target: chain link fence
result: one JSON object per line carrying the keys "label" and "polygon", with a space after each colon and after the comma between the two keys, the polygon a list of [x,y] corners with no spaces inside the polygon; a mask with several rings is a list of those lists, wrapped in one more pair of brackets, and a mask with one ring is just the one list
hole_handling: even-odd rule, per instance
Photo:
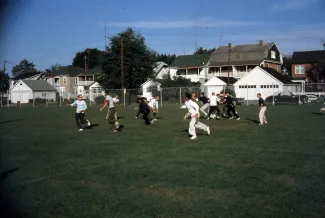
{"label": "chain link fence", "polygon": [[[164,88],[150,87],[145,90],[143,89],[113,89],[107,90],[99,89],[89,90],[83,94],[85,100],[89,106],[96,105],[103,105],[105,98],[105,92],[110,92],[113,96],[113,97],[117,95],[120,100],[120,105],[133,106],[137,104],[138,94],[147,97],[148,99],[157,96],[161,97],[159,103],[161,106],[166,105],[182,105],[184,96],[186,92],[190,93],[195,92],[197,96],[203,91],[208,98],[213,92],[216,94],[221,94],[229,91],[234,98],[242,99],[244,104],[248,105],[257,103],[257,93],[261,93],[264,99],[271,96],[274,97],[281,93],[291,93],[294,95],[313,95],[319,97],[325,96],[325,83],[308,83],[304,84],[299,84],[281,85],[277,84],[263,85],[231,85],[192,87],[168,87]],[[1,93],[1,107],[41,107],[64,106],[68,103],[71,103],[77,99],[77,93],[44,92],[8,92]]]}

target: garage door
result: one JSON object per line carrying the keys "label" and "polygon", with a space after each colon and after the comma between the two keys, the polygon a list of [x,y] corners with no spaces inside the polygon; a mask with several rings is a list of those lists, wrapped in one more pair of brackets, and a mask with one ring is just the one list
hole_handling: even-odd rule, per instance
{"label": "garage door", "polygon": [[31,94],[28,90],[27,92],[11,92],[11,102],[13,103],[17,103],[19,101],[22,103],[28,103],[30,98],[31,100],[32,98],[31,99]]}

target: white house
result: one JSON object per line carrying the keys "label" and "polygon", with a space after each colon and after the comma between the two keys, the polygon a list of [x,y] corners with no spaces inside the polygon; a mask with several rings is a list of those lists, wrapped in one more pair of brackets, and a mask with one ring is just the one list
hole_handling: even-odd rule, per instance
{"label": "white house", "polygon": [[256,94],[260,92],[262,96],[265,100],[265,98],[272,95],[277,92],[284,92],[289,91],[296,92],[297,86],[293,85],[289,77],[283,76],[277,71],[271,68],[264,68],[257,66],[246,75],[235,83],[234,84],[235,92],[237,98],[243,98],[246,100],[257,100]]}
{"label": "white house", "polygon": [[156,62],[155,65],[154,69],[153,69],[155,76],[154,78],[157,79],[164,79],[162,78],[166,75],[168,75],[169,71],[168,64],[167,64],[163,62]]}
{"label": "white house", "polygon": [[38,99],[36,98],[51,100],[55,101],[56,99],[56,94],[57,90],[46,81],[44,80],[19,80],[10,90],[10,99],[12,103],[17,103],[18,101],[21,103],[27,103],[32,99]]}
{"label": "white house", "polygon": [[98,82],[93,82],[89,87],[89,97],[90,101],[93,101],[97,98],[95,97],[101,96],[105,96],[105,92],[102,87]]}
{"label": "white house", "polygon": [[[225,91],[228,81],[228,77],[212,77],[210,80],[205,83],[204,82],[203,88],[206,96],[211,96],[213,91],[216,94],[221,93],[224,89]],[[237,79],[233,78],[234,77],[229,77],[229,85],[233,85],[236,81],[237,83]]]}
{"label": "white house", "polygon": [[45,74],[44,72],[38,73],[40,72],[29,72],[31,73],[26,73],[16,77],[9,80],[9,89],[13,88],[14,86],[18,81],[23,79],[24,80],[43,80],[47,79],[45,78]]}
{"label": "white house", "polygon": [[169,70],[169,71],[171,78],[180,76],[184,77],[191,80],[193,82],[198,82],[207,79],[211,78],[213,76],[208,74],[209,69],[208,67],[210,58],[210,54],[202,54],[200,55],[185,55],[177,56],[174,62],[170,65]]}
{"label": "white house", "polygon": [[149,99],[153,97],[153,91],[160,91],[160,88],[161,84],[157,82],[150,79],[149,78],[146,82],[141,85],[142,96],[147,97],[145,98]]}

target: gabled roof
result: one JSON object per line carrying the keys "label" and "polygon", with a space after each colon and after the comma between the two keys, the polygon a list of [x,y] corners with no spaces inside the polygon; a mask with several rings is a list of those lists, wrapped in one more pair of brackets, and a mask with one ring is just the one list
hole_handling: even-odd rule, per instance
{"label": "gabled roof", "polygon": [[153,84],[158,86],[159,84],[159,86],[162,85],[158,82],[151,79],[148,79],[147,81],[142,84],[141,84],[140,88],[141,87],[150,82],[154,83]]}
{"label": "gabled roof", "polygon": [[[229,84],[231,85],[237,82],[238,80],[233,77],[229,77]],[[227,84],[228,82],[228,77],[224,77],[218,76],[217,78],[221,80]]]}
{"label": "gabled roof", "polygon": [[[230,52],[230,64],[233,65],[245,65],[243,64],[252,65],[259,65],[267,56],[268,52],[275,43],[271,42],[272,43],[266,43],[262,45],[256,44],[252,44],[240,45],[232,46]],[[211,55],[211,61],[210,66],[223,66],[228,65],[229,51],[228,46],[219,46]]]}
{"label": "gabled roof", "polygon": [[62,66],[58,67],[55,71],[48,73],[47,77],[63,76],[67,76],[74,77],[83,72],[84,70],[84,69],[70,65],[68,66]]}
{"label": "gabled roof", "polygon": [[316,51],[306,51],[294,52],[292,58],[292,64],[303,64],[325,62],[325,50],[320,50]]}
{"label": "gabled roof", "polygon": [[[43,80],[20,80],[24,83],[30,88],[34,91],[57,91],[54,87],[50,85],[47,81]],[[16,85],[20,83],[18,81],[18,83]]]}
{"label": "gabled roof", "polygon": [[269,68],[261,67],[261,69],[262,69],[272,76],[272,77],[276,78],[276,79],[284,84],[291,84],[294,82],[292,82],[290,77],[286,76],[283,75],[274,69],[273,68]]}
{"label": "gabled roof", "polygon": [[102,72],[103,70],[101,66],[97,66],[97,67],[91,69],[87,71],[84,71],[77,75],[80,76],[91,76]]}
{"label": "gabled roof", "polygon": [[202,54],[198,55],[185,55],[177,56],[175,60],[170,66],[172,68],[185,68],[196,67],[200,67],[208,63],[210,59],[210,54]]}
{"label": "gabled roof", "polygon": [[24,73],[13,78],[11,79],[15,80],[26,79],[32,77],[33,77],[40,74],[40,75],[44,73],[38,72],[27,72],[25,73]]}

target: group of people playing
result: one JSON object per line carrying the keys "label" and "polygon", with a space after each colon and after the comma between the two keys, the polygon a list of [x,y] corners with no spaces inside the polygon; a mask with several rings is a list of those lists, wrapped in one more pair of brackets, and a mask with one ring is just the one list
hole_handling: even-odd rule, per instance
{"label": "group of people playing", "polygon": [[[199,121],[200,117],[200,112],[202,112],[207,120],[213,118],[220,119],[221,113],[218,105],[223,105],[223,112],[222,116],[225,117],[225,113],[227,113],[229,119],[233,119],[233,114],[236,118],[236,120],[241,120],[236,110],[234,102],[229,92],[223,95],[212,93],[212,97],[207,98],[202,91],[199,98],[196,97],[195,91],[191,94],[186,92],[184,102],[188,112],[184,117],[185,120],[189,118],[191,119],[189,125],[189,134],[191,135],[191,139],[197,139],[196,128],[201,129],[207,132],[207,136],[211,134],[210,127]],[[145,122],[145,125],[150,125],[157,120],[159,96],[156,96],[148,101],[145,97],[138,96],[137,103],[138,101],[138,112],[135,118],[139,118],[139,114],[143,114],[142,118]],[[111,126],[111,130],[114,132],[119,132],[115,125],[117,118],[116,105],[119,101],[117,94],[113,98],[111,93],[107,93],[104,104],[100,109],[101,113],[108,106],[108,110],[106,118]],[[87,109],[87,105],[82,95],[78,95],[78,99],[72,104],[66,104],[69,106],[76,106],[75,120],[80,132],[83,131],[82,124],[86,124],[90,126],[90,121],[85,119],[85,110]],[[257,94],[260,112],[259,115],[260,121],[260,125],[266,124],[267,122],[265,114],[266,110],[266,105],[260,93]],[[195,102],[200,101],[202,106],[201,109],[197,103]],[[215,117],[212,114],[218,113]],[[149,118],[151,113],[153,118]],[[205,111],[209,108],[208,113]]]}

